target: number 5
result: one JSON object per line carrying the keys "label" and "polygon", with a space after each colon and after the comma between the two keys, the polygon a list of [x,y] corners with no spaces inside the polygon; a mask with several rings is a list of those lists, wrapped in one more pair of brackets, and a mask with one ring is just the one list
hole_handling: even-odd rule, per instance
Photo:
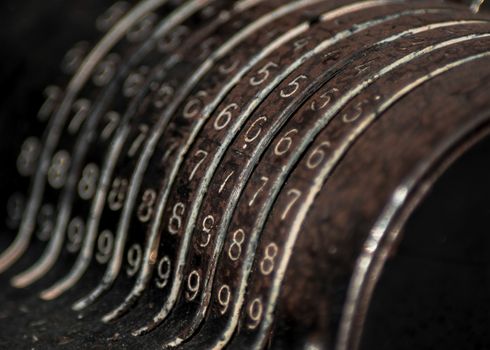
{"label": "number 5", "polygon": [[290,91],[287,91],[287,89],[281,89],[280,94],[281,98],[286,98],[290,97],[296,93],[300,87],[299,81],[307,79],[307,76],[303,75],[300,75],[297,77],[286,86],[288,86]]}
{"label": "number 5", "polygon": [[249,82],[250,82],[250,85],[254,86],[258,86],[265,82],[269,77],[270,75],[270,69],[273,68],[277,68],[278,66],[276,63],[272,62],[268,62],[267,64],[258,71],[257,75],[251,78]]}

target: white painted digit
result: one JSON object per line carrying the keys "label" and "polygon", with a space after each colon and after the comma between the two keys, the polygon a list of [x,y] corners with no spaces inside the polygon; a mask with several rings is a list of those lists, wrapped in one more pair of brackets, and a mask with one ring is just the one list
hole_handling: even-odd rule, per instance
{"label": "white painted digit", "polygon": [[140,222],[145,223],[149,222],[152,216],[153,216],[154,208],[155,203],[157,198],[157,194],[155,190],[151,189],[147,189],[144,193],[142,198],[142,202],[138,208],[137,215]]}
{"label": "white painted digit", "polygon": [[251,322],[247,324],[247,328],[251,329],[252,330],[256,329],[260,323],[262,319],[263,311],[263,305],[260,299],[256,297],[249,305],[247,309],[247,313],[249,318],[250,318]]}
{"label": "white painted digit", "polygon": [[170,218],[168,226],[168,231],[172,234],[177,234],[179,231],[181,227],[182,223],[182,217],[185,212],[185,206],[183,203],[179,202],[174,205],[171,218]]}
{"label": "white painted digit", "polygon": [[162,53],[166,53],[176,49],[181,43],[185,37],[189,32],[189,28],[183,25],[179,25],[172,31],[167,35],[162,36],[158,41],[157,46],[158,50]]}
{"label": "white painted digit", "polygon": [[351,123],[355,121],[360,117],[362,116],[363,112],[363,105],[367,103],[367,101],[361,101],[356,104],[353,109],[353,113],[351,115],[348,111],[342,115],[342,121],[345,123]]}
{"label": "white painted digit", "polygon": [[119,55],[113,53],[108,55],[106,59],[98,64],[95,70],[93,77],[93,83],[97,86],[101,87],[107,85],[111,81],[115,74],[117,69],[117,66],[120,61]]}
{"label": "white painted digit", "polygon": [[260,136],[262,132],[262,128],[259,123],[263,123],[267,122],[267,118],[266,116],[262,116],[258,118],[250,125],[245,135],[245,143],[242,148],[244,149],[247,148],[247,144],[253,142]]}
{"label": "white painted digit", "polygon": [[312,101],[310,107],[312,111],[318,111],[323,109],[329,105],[335,98],[336,93],[340,92],[337,88],[333,88],[323,93],[319,96],[319,101],[316,100]]}
{"label": "white painted digit", "polygon": [[118,126],[121,118],[119,113],[114,111],[109,111],[105,116],[107,123],[103,130],[102,129],[101,136],[102,140],[106,141],[110,139]]}
{"label": "white painted digit", "polygon": [[251,207],[254,203],[256,199],[260,192],[262,192],[262,191],[268,182],[270,178],[263,176],[261,178],[262,183],[261,185],[255,193],[250,201],[249,200],[248,206]]}
{"label": "white painted digit", "polygon": [[137,94],[141,89],[145,81],[145,77],[149,70],[147,66],[141,66],[138,71],[130,73],[126,79],[123,86],[123,96],[127,98],[131,98],[137,95]]}
{"label": "white painted digit", "polygon": [[297,40],[293,43],[294,49],[296,51],[300,50],[301,49],[307,45],[310,40],[310,38],[309,37],[305,37]]}
{"label": "white painted digit", "polygon": [[281,220],[285,220],[286,219],[289,212],[293,206],[298,200],[301,196],[302,192],[296,189],[292,189],[287,192],[288,197],[289,196],[292,197],[291,201],[289,202],[281,216]]}
{"label": "white painted digit", "polygon": [[281,156],[288,152],[291,147],[293,143],[293,139],[292,139],[291,135],[294,135],[298,133],[298,129],[292,129],[287,132],[277,143],[274,149],[274,151],[275,155],[280,156]]}
{"label": "white painted digit", "polygon": [[77,134],[79,132],[82,125],[85,121],[87,117],[91,107],[91,101],[87,99],[83,98],[74,102],[72,108],[74,115],[70,122],[68,126],[68,132],[73,135]]}
{"label": "white painted digit", "polygon": [[61,150],[54,155],[52,162],[48,170],[48,181],[51,186],[55,189],[61,189],[65,185],[66,179],[67,174],[71,163],[71,159],[70,155],[67,151]]}
{"label": "white painted digit", "polygon": [[199,115],[204,105],[202,99],[203,98],[207,96],[207,92],[205,91],[199,91],[196,95],[196,96],[190,99],[189,100],[184,107],[183,112],[183,116],[187,119],[191,119]]}
{"label": "white painted digit", "polygon": [[58,101],[59,101],[62,94],[62,90],[57,86],[49,85],[51,86],[46,87],[44,91],[45,100],[38,112],[38,119],[43,122],[47,121],[55,110]]}
{"label": "white painted digit", "polygon": [[157,15],[153,13],[149,13],[151,14],[146,15],[143,19],[136,23],[128,32],[126,36],[129,42],[135,43],[136,42],[140,42],[148,38],[153,29],[155,24],[158,19]]}
{"label": "white painted digit", "polygon": [[223,315],[227,312],[231,298],[231,291],[229,286],[227,285],[223,285],[220,289],[218,293],[218,301],[222,308],[219,312]]}
{"label": "white painted digit", "polygon": [[211,215],[209,215],[204,218],[202,225],[202,229],[205,234],[205,238],[203,242],[199,243],[199,246],[204,248],[208,246],[210,242],[211,236],[211,232],[214,227],[215,221],[214,217]]}
{"label": "white painted digit", "polygon": [[127,275],[130,277],[134,276],[139,269],[142,261],[143,253],[140,245],[137,244],[133,244],[129,249],[127,254],[128,266],[126,270]]}
{"label": "white painted digit", "polygon": [[120,178],[121,177],[116,177],[113,182],[110,192],[109,191],[107,202],[108,200],[109,208],[113,211],[117,211],[121,209],[124,203],[129,185],[128,180]]}
{"label": "white painted digit", "polygon": [[122,1],[118,1],[110,7],[101,15],[96,19],[96,27],[99,31],[103,32],[107,31],[114,26],[117,21],[122,18],[122,17],[126,12],[130,6],[127,2]]}
{"label": "white painted digit", "polygon": [[135,139],[130,148],[128,152],[128,156],[132,158],[136,155],[143,143],[146,138],[149,131],[149,127],[147,125],[143,124],[139,126],[139,134]]}
{"label": "white painted digit", "polygon": [[68,240],[66,248],[68,252],[73,253],[78,252],[81,246],[85,232],[85,224],[80,217],[76,217],[71,220],[68,226],[67,231],[67,238]]}
{"label": "white painted digit", "polygon": [[51,236],[54,226],[54,221],[55,211],[53,206],[49,204],[46,204],[41,207],[38,218],[38,224],[39,228],[36,235],[40,241],[48,241]]}
{"label": "white painted digit", "polygon": [[158,277],[156,281],[156,286],[161,289],[165,288],[168,283],[170,277],[171,271],[171,262],[168,256],[164,256],[158,263],[157,272]]}
{"label": "white painted digit", "polygon": [[78,187],[78,191],[79,195],[83,200],[87,200],[91,199],[94,195],[96,190],[99,177],[99,169],[97,165],[93,163],[89,163],[85,168],[82,173],[82,177],[79,182]]}
{"label": "white painted digit", "polygon": [[300,75],[297,77],[287,85],[289,87],[287,88],[281,89],[280,94],[281,98],[287,98],[292,96],[297,93],[300,87],[300,81],[308,79],[308,77],[304,75]]}
{"label": "white painted digit", "polygon": [[233,116],[232,110],[233,111],[235,111],[239,109],[239,108],[238,104],[234,103],[232,103],[223,109],[217,117],[214,122],[214,129],[218,131],[223,129],[228,125],[231,120]]}
{"label": "white painted digit", "polygon": [[254,86],[258,86],[265,82],[270,76],[271,72],[269,71],[273,68],[278,68],[277,64],[273,62],[268,62],[258,71],[256,75],[249,80],[250,85]]}
{"label": "white painted digit", "polygon": [[228,181],[234,173],[234,171],[231,171],[227,176],[221,185],[218,191],[218,193],[222,193],[222,192],[226,186],[226,185]]}
{"label": "white painted digit", "polygon": [[25,207],[25,198],[22,194],[18,193],[13,193],[9,198],[7,202],[7,215],[6,224],[8,228],[13,229],[17,229],[21,221]]}
{"label": "white painted digit", "polygon": [[165,83],[161,85],[161,86],[156,93],[154,97],[153,102],[154,106],[158,109],[162,109],[164,106],[168,104],[174,93],[174,88],[168,84]]}
{"label": "white painted digit", "polygon": [[99,235],[97,243],[98,249],[96,256],[96,261],[100,263],[100,264],[104,264],[108,262],[111,256],[114,244],[114,237],[111,231],[105,230]]}
{"label": "white painted digit", "polygon": [[233,261],[237,261],[240,257],[242,253],[242,244],[244,243],[245,239],[245,233],[242,229],[238,229],[233,233],[232,242],[232,243],[229,248],[228,253],[229,258]]}
{"label": "white painted digit", "polygon": [[199,291],[201,281],[201,277],[197,270],[193,270],[189,275],[187,281],[187,286],[188,292],[187,290],[185,294],[188,301],[193,301],[196,297]]}
{"label": "white painted digit", "polygon": [[201,165],[207,157],[209,153],[203,150],[198,150],[195,154],[194,156],[198,158],[198,161],[194,167],[188,179],[190,181],[193,179],[197,171]]}
{"label": "white painted digit", "polygon": [[309,156],[306,164],[308,169],[312,170],[318,167],[324,160],[326,153],[326,149],[329,149],[331,146],[330,142],[326,141],[324,141],[313,150]]}
{"label": "white painted digit", "polygon": [[41,150],[41,143],[38,138],[34,137],[28,137],[24,142],[21,148],[21,150],[17,159],[17,169],[20,175],[26,177],[31,175],[34,173]]}
{"label": "white painted digit", "polygon": [[239,66],[240,62],[239,60],[236,60],[231,63],[232,64],[224,65],[225,64],[220,65],[218,69],[221,74],[226,75],[231,73],[236,70],[237,67]]}
{"label": "white painted digit", "polygon": [[86,55],[89,48],[88,42],[83,41],[78,43],[72,48],[67,52],[63,59],[61,66],[62,71],[66,74],[72,74],[76,72],[79,68],[84,59],[85,55]]}
{"label": "white painted digit", "polygon": [[274,243],[270,243],[265,249],[264,254],[264,258],[261,260],[260,265],[260,270],[262,274],[266,276],[271,274],[274,271],[275,267],[275,260],[278,254],[279,250],[278,246]]}

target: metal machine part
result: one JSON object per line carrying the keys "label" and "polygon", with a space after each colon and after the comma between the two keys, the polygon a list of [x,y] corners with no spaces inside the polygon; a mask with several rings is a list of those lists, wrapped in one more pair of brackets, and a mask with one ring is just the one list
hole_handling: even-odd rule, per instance
{"label": "metal machine part", "polygon": [[490,17],[483,1],[325,0],[248,0],[26,1],[22,4],[6,0],[0,7],[2,54],[0,121],[2,167],[0,189],[4,220],[0,221],[0,278],[2,282],[0,348],[278,349],[482,349],[490,346],[488,232],[490,177]]}

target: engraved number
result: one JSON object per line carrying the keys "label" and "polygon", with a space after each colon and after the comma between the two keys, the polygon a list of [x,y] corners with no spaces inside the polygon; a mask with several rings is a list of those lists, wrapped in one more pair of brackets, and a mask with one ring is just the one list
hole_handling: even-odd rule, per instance
{"label": "engraved number", "polygon": [[174,152],[177,148],[179,145],[180,144],[176,141],[171,143],[170,144],[167,148],[166,151],[161,160],[161,163],[164,164]]}
{"label": "engraved number", "polygon": [[177,48],[181,43],[189,31],[188,27],[181,25],[172,30],[168,35],[161,37],[158,41],[158,48],[160,52],[168,52]]}
{"label": "engraved number", "polygon": [[100,32],[105,32],[111,28],[124,14],[128,9],[130,5],[126,2],[118,1],[110,7],[101,15],[96,19],[96,27]]}
{"label": "engraved number", "polygon": [[248,317],[250,318],[251,322],[247,324],[247,327],[252,330],[257,328],[257,327],[260,323],[262,319],[263,311],[263,307],[262,303],[259,298],[255,298],[249,305],[247,311]]}
{"label": "engraved number", "polygon": [[149,128],[147,125],[143,124],[139,126],[139,134],[135,139],[132,144],[128,152],[128,156],[132,158],[133,157],[134,157],[142,145],[147,136],[148,132],[149,132]]}
{"label": "engraved number", "polygon": [[195,270],[189,274],[187,281],[187,285],[188,291],[184,294],[186,294],[186,300],[191,301],[195,299],[199,291],[201,280],[199,273]]}
{"label": "engraved number", "polygon": [[323,161],[325,157],[326,152],[324,151],[329,148],[330,148],[330,142],[326,141],[324,141],[313,150],[309,156],[306,163],[307,167],[307,168],[312,170],[318,167]]}
{"label": "engraved number", "polygon": [[240,257],[242,252],[242,244],[244,243],[245,239],[245,232],[241,229],[237,229],[233,234],[233,241],[229,248],[228,253],[229,258],[233,261],[237,261]]}
{"label": "engraved number", "polygon": [[12,229],[16,229],[20,224],[25,207],[25,199],[23,195],[19,193],[15,193],[11,195],[7,202],[7,216],[6,223],[8,227]]}
{"label": "engraved number", "polygon": [[301,196],[302,192],[296,189],[292,189],[287,192],[288,197],[289,196],[293,198],[291,200],[288,204],[281,216],[281,220],[285,220],[286,219],[289,212],[293,206],[298,200]]}
{"label": "engraved number", "polygon": [[38,119],[43,122],[47,121],[54,111],[57,103],[60,98],[62,93],[61,89],[57,86],[50,85],[45,88],[44,92],[45,100],[38,112]]}
{"label": "engraved number", "polygon": [[298,129],[291,129],[278,141],[274,149],[274,151],[275,155],[279,156],[283,155],[288,152],[293,142],[291,135],[294,135],[298,133]]}
{"label": "engraved number", "polygon": [[[256,140],[260,135],[262,132],[262,128],[259,123],[263,123],[267,122],[267,118],[266,116],[262,116],[258,118],[250,125],[245,135],[245,141],[247,144],[252,142]],[[246,148],[247,146],[245,145],[241,148]]]}
{"label": "engraved number", "polygon": [[119,124],[120,120],[120,114],[114,111],[109,111],[105,116],[106,121],[107,119],[107,123],[101,133],[101,136],[102,140],[106,141],[111,138],[111,137]]}
{"label": "engraved number", "polygon": [[196,96],[192,98],[188,101],[184,107],[183,112],[184,119],[185,118],[190,119],[196,117],[201,111],[203,107],[203,105],[202,98],[207,96],[207,93],[204,91],[199,91],[196,95]]}
{"label": "engraved number", "polygon": [[108,199],[109,208],[113,211],[117,211],[121,209],[124,203],[126,196],[129,184],[127,180],[117,177],[113,180],[111,191],[109,192]]}
{"label": "engraved number", "polygon": [[156,286],[161,289],[165,288],[165,287],[168,283],[170,277],[171,271],[171,262],[168,256],[164,256],[158,263],[157,272],[158,277],[156,281]]}
{"label": "engraved number", "polygon": [[151,13],[147,15],[142,19],[138,22],[129,30],[127,34],[127,38],[129,42],[139,42],[146,39],[150,34],[158,17],[155,13]]}
{"label": "engraved number", "polygon": [[239,108],[238,104],[234,103],[230,103],[227,107],[223,109],[217,117],[214,122],[214,127],[217,131],[221,130],[227,126],[233,116],[232,111],[239,109]]}
{"label": "engraved number", "polygon": [[111,231],[105,230],[99,235],[97,243],[98,250],[96,254],[96,259],[100,264],[104,264],[108,262],[110,258],[113,249],[114,243],[114,237]]}
{"label": "engraved number", "polygon": [[310,107],[312,111],[318,111],[323,109],[327,106],[334,100],[335,96],[335,94],[340,91],[336,88],[333,88],[323,93],[319,96],[319,101],[316,100],[312,101]]}
{"label": "engraved number", "polygon": [[97,86],[101,87],[107,85],[111,81],[115,74],[117,67],[117,65],[120,60],[119,55],[113,53],[113,54],[108,55],[106,59],[99,63],[95,70],[93,77],[93,83]]}
{"label": "engraved number", "polygon": [[134,276],[139,269],[142,261],[142,250],[140,245],[136,244],[133,244],[129,249],[127,254],[128,266],[126,270],[127,275],[130,277]]}
{"label": "engraved number", "polygon": [[25,176],[29,176],[34,173],[38,158],[41,151],[41,144],[38,138],[32,137],[28,137],[24,142],[21,148],[21,150],[17,159],[17,168],[20,175]]}
{"label": "engraved number", "polygon": [[268,62],[267,64],[260,69],[254,77],[250,78],[249,83],[250,81],[250,85],[254,86],[258,86],[265,82],[270,76],[270,72],[271,68],[277,68],[278,66],[276,63],[272,62]]}
{"label": "engraved number", "polygon": [[70,154],[66,151],[62,150],[57,152],[54,157],[48,171],[48,181],[51,186],[56,189],[60,189],[65,185],[67,173],[69,169],[71,161]]}
{"label": "engraved number", "polygon": [[76,217],[71,220],[68,226],[67,231],[67,238],[68,240],[66,248],[68,252],[73,253],[78,252],[81,247],[82,242],[85,231],[85,225],[83,221],[80,217]]}
{"label": "engraved number", "polygon": [[295,41],[293,44],[294,45],[294,49],[295,51],[299,50],[308,44],[310,40],[310,38],[306,37]]}
{"label": "engraved number", "polygon": [[353,108],[353,112],[351,113],[347,112],[342,115],[342,121],[345,123],[351,123],[355,121],[360,117],[362,116],[363,110],[363,105],[364,105],[369,101],[363,100],[365,101],[358,102]]}
{"label": "engraved number", "polygon": [[168,231],[172,234],[177,234],[181,227],[182,223],[182,217],[185,211],[186,206],[182,203],[180,202],[175,204],[172,211],[172,215],[169,221],[168,227]]}
{"label": "engraved number", "polygon": [[163,108],[170,100],[172,97],[174,93],[174,88],[168,84],[167,85],[166,83],[161,85],[156,94],[153,100],[153,103],[156,108],[159,109]]}
{"label": "engraved number", "polygon": [[99,169],[96,164],[90,162],[85,168],[82,173],[82,177],[79,182],[78,187],[78,191],[79,195],[83,200],[87,200],[91,199],[94,195],[96,191],[99,174]]}
{"label": "engraved number", "polygon": [[73,135],[79,132],[80,128],[86,119],[90,110],[91,104],[90,100],[82,98],[74,102],[72,108],[74,115],[68,127],[68,132]]}
{"label": "engraved number", "polygon": [[300,75],[297,77],[287,85],[289,87],[287,88],[281,89],[280,94],[281,98],[287,98],[292,96],[298,91],[300,87],[300,83],[298,83],[302,80],[309,79],[304,75]]}
{"label": "engraved number", "polygon": [[224,65],[226,64],[221,64],[218,69],[219,69],[219,72],[224,75],[232,73],[235,69],[239,66],[240,62],[239,60],[236,60],[231,63],[232,64]]}
{"label": "engraved number", "polygon": [[270,274],[274,271],[275,265],[275,260],[278,254],[278,246],[274,243],[270,243],[265,249],[264,253],[265,257],[261,260],[260,265],[260,270],[262,274],[266,276]]}
{"label": "engraved number", "polygon": [[221,185],[218,191],[218,193],[222,193],[222,192],[225,188],[228,181],[234,173],[234,171],[231,171],[224,180]]}
{"label": "engraved number", "polygon": [[67,52],[63,59],[61,67],[63,72],[66,74],[73,74],[80,66],[83,61],[89,47],[87,42],[82,41],[78,43],[72,48]]}
{"label": "engraved number", "polygon": [[144,193],[142,199],[142,201],[138,209],[137,214],[138,218],[140,222],[145,223],[149,222],[152,216],[154,211],[154,207],[157,197],[156,191],[152,189],[147,189]]}
{"label": "engraved number", "polygon": [[218,301],[222,308],[220,312],[222,315],[226,313],[228,309],[231,298],[231,294],[230,287],[227,285],[223,285],[220,289],[218,293]]}
{"label": "engraved number", "polygon": [[249,201],[248,206],[251,207],[254,203],[256,199],[260,192],[262,192],[262,191],[268,182],[270,178],[263,176],[261,178],[262,184],[255,193],[251,200]]}
{"label": "engraved number", "polygon": [[41,207],[38,218],[38,222],[39,228],[36,235],[40,241],[47,241],[51,237],[52,231],[54,227],[54,219],[55,211],[52,205],[46,204]]}
{"label": "engraved number", "polygon": [[204,241],[200,243],[199,242],[199,246],[204,248],[208,246],[210,242],[211,236],[211,232],[214,227],[215,221],[213,216],[209,215],[204,218],[202,225],[202,229],[206,236]]}
{"label": "engraved number", "polygon": [[209,153],[203,150],[199,150],[195,153],[195,157],[196,157],[199,159],[195,166],[194,167],[188,179],[190,181],[193,179],[197,171],[201,165],[207,157]]}
{"label": "engraved number", "polygon": [[137,95],[137,94],[141,89],[145,81],[146,74],[148,73],[148,66],[142,66],[136,71],[130,73],[124,83],[123,88],[123,95],[127,98],[131,98]]}

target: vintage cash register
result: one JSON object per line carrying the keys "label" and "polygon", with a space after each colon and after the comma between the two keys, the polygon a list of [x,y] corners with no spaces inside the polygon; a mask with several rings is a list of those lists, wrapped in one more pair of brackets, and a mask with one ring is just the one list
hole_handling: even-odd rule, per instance
{"label": "vintage cash register", "polygon": [[288,349],[321,350],[490,349],[490,12],[483,1],[405,0],[48,0],[3,0],[0,5],[0,151],[1,155],[0,188],[0,349]]}

